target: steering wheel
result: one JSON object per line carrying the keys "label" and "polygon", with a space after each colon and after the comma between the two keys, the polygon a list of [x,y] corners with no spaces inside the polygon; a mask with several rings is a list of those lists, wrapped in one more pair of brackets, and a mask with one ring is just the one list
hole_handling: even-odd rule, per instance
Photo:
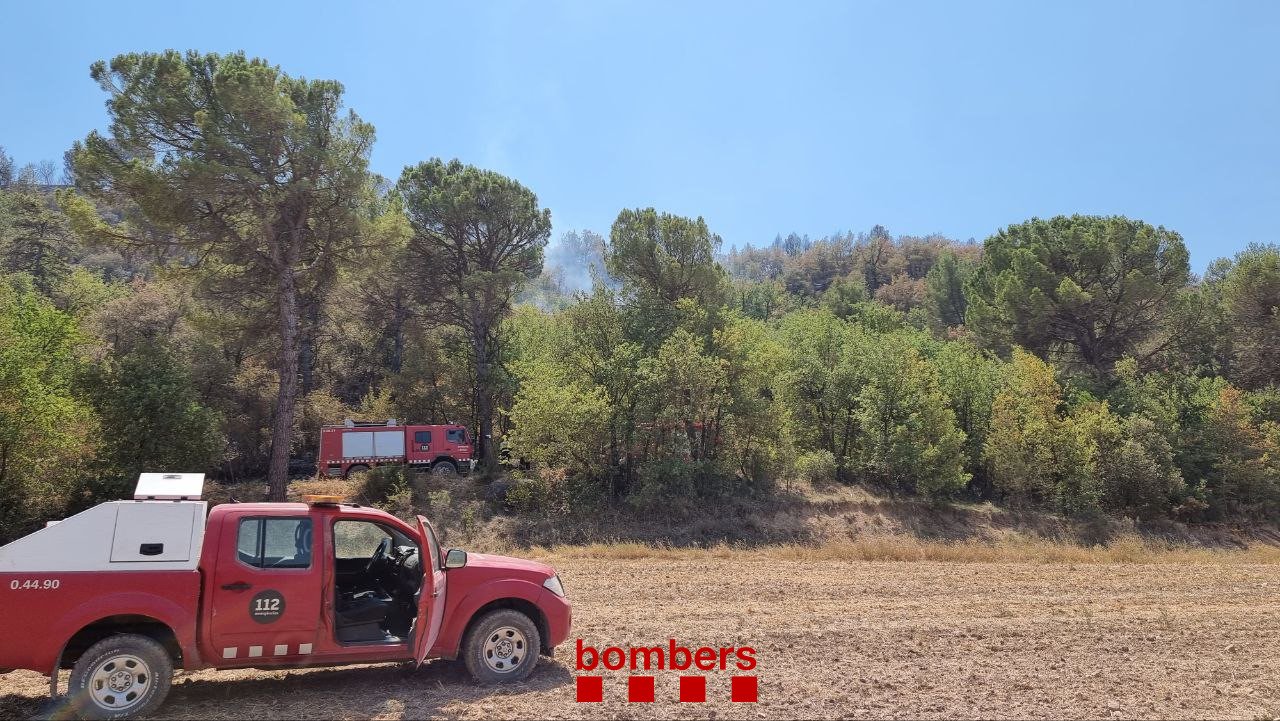
{"label": "steering wheel", "polygon": [[391,537],[384,537],[371,557],[364,572],[369,573],[379,564],[384,560],[391,546]]}
{"label": "steering wheel", "polygon": [[299,523],[295,528],[295,556],[298,558],[308,558],[308,563],[311,554],[312,538],[312,532],[310,522],[305,523]]}

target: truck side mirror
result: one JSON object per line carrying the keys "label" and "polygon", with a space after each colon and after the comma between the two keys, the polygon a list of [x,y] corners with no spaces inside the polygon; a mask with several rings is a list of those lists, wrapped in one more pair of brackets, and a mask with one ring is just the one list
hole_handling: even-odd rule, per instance
{"label": "truck side mirror", "polygon": [[447,570],[465,567],[467,563],[468,557],[467,552],[462,549],[451,549],[447,552],[443,568]]}

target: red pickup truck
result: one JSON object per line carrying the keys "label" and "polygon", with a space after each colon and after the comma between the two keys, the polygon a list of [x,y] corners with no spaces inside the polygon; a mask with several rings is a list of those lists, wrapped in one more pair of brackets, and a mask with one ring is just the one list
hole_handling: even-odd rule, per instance
{"label": "red pickup truck", "polygon": [[0,670],[31,669],[51,675],[51,693],[57,697],[59,668],[72,668],[67,698],[77,713],[92,718],[122,718],[154,711],[166,697],[174,669],[272,668],[391,662],[421,663],[427,658],[462,658],[473,677],[484,683],[521,680],[569,634],[571,610],[557,573],[541,562],[441,549],[431,524],[420,515],[412,526],[387,513],[322,497],[303,503],[228,503],[209,508],[199,498],[202,474],[143,474],[134,500],[104,503],[0,548]]}

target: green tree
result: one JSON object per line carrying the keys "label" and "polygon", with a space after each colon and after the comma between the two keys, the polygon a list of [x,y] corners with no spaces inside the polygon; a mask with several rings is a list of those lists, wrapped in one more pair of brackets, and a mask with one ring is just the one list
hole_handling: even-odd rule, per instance
{"label": "green tree", "polygon": [[859,409],[857,415],[860,472],[863,478],[897,493],[917,493],[934,498],[947,498],[964,487],[971,476],[964,470],[964,434],[956,425],[954,412],[947,406],[947,398],[940,389],[936,368],[922,356],[908,338],[900,333],[867,340],[860,344],[864,351],[863,370],[867,379],[857,398]]}
{"label": "green tree", "polygon": [[224,55],[170,52],[125,54],[93,65],[91,75],[109,96],[110,137],[92,133],[74,148],[73,161],[78,184],[103,201],[122,195],[137,205],[148,220],[168,232],[162,235],[132,234],[127,226],[106,227],[89,208],[73,206],[80,225],[105,239],[123,243],[183,246],[193,258],[207,258],[217,264],[221,288],[236,298],[259,298],[258,308],[274,310],[277,387],[268,478],[273,500],[284,500],[301,367],[306,299],[317,297],[361,236],[359,209],[369,189],[367,165],[374,129],[352,112],[342,113],[342,86],[334,81],[296,79],[264,61],[240,53]]}
{"label": "green tree", "polygon": [[1280,382],[1280,355],[1275,350],[1280,347],[1280,246],[1254,244],[1235,256],[1217,287],[1221,294],[1225,316],[1225,339],[1230,348],[1229,377],[1233,382],[1246,389],[1253,389]]}
{"label": "green tree", "polygon": [[478,422],[482,456],[489,471],[496,468],[497,451],[492,439],[496,411],[495,398],[501,378],[501,346],[496,333],[523,284],[539,276],[551,225],[550,211],[539,207],[536,195],[515,180],[453,160],[448,163],[435,159],[405,169],[398,184],[413,232],[408,245],[418,267],[430,270],[419,275],[418,293],[442,320],[460,329],[468,340],[475,376],[473,391],[475,417]]}
{"label": "green tree", "polygon": [[938,370],[939,386],[955,416],[957,426],[965,435],[965,469],[972,477],[979,493],[984,496],[990,496],[990,479],[983,456],[985,444],[990,430],[993,404],[1001,382],[1002,369],[998,361],[966,341],[944,342],[932,359]]}
{"label": "green tree", "polygon": [[200,402],[188,372],[170,350],[161,343],[137,347],[123,356],[105,358],[86,374],[90,398],[104,426],[116,431],[104,435],[98,457],[106,474],[105,484],[97,490],[103,497],[120,497],[140,472],[155,470],[178,470],[207,471],[220,459],[223,450],[218,415]]}
{"label": "green tree", "polygon": [[869,299],[865,284],[860,277],[851,275],[834,280],[821,297],[821,306],[827,308],[836,316],[842,319],[847,319],[858,315],[863,304]]}
{"label": "green tree", "polygon": [[1162,517],[1168,514],[1173,502],[1183,495],[1185,487],[1181,474],[1174,461],[1172,448],[1164,435],[1152,420],[1141,415],[1122,418],[1111,412],[1106,402],[1094,402],[1076,410],[1072,415],[1090,437],[1095,453],[1093,464],[1102,490],[1101,505],[1108,510],[1134,517],[1146,519]]}
{"label": "green tree", "polygon": [[41,521],[58,515],[77,500],[87,470],[85,461],[93,455],[98,423],[92,408],[83,402],[73,385],[85,339],[72,317],[58,310],[19,276],[17,280],[0,282],[0,540],[9,540],[30,531]]}
{"label": "green tree", "polygon": [[981,262],[967,288],[966,321],[988,345],[1006,354],[1014,344],[1098,376],[1111,376],[1115,362],[1126,354],[1144,360],[1162,348],[1162,330],[1170,305],[1190,279],[1187,248],[1177,233],[1120,217],[1076,216],[1035,219],[1009,227],[987,239]]}
{"label": "green tree", "polygon": [[1218,397],[1208,414],[1207,439],[1215,452],[1211,467],[1204,481],[1204,489],[1212,512],[1222,518],[1274,519],[1280,515],[1280,426],[1269,422],[1257,423],[1241,391],[1231,386],[1220,388]]}
{"label": "green tree", "polygon": [[610,460],[608,454],[611,424],[600,422],[614,412],[604,389],[594,383],[589,375],[581,374],[564,361],[564,352],[570,346],[568,318],[550,316],[531,308],[519,309],[512,320],[517,338],[512,343],[522,355],[512,363],[519,386],[509,413],[514,429],[509,438],[513,453],[546,468],[574,467],[593,477],[603,477]]}
{"label": "green tree", "polygon": [[621,211],[613,224],[605,257],[606,267],[612,276],[622,281],[624,291],[645,300],[671,304],[682,298],[691,298],[707,304],[720,302],[724,273],[713,257],[721,241],[719,236],[712,234],[702,218],[692,219],[658,212],[652,208]]}
{"label": "green tree", "polygon": [[8,155],[3,146],[0,146],[0,189],[5,189],[14,181],[14,165],[12,157]]}
{"label": "green tree", "polygon": [[70,272],[70,265],[75,253],[75,241],[71,234],[68,222],[50,196],[33,189],[0,194],[0,204],[7,205],[6,211],[8,228],[0,227],[0,270],[10,273],[25,273],[33,279],[36,289],[46,295],[51,295],[55,289]]}
{"label": "green tree", "polygon": [[967,303],[964,293],[964,286],[971,272],[969,267],[961,262],[954,252],[948,250],[941,253],[937,261],[925,276],[926,294],[926,306],[934,322],[943,329],[958,326],[964,324],[967,307]]}
{"label": "green tree", "polygon": [[827,310],[799,310],[783,318],[779,327],[779,344],[785,349],[779,381],[800,448],[828,450],[836,458],[838,478],[847,481],[857,435],[858,395],[865,380],[859,352],[848,347],[852,329]]}
{"label": "green tree", "polygon": [[1093,465],[1096,450],[1084,427],[1061,414],[1062,390],[1055,379],[1052,367],[1029,353],[1015,347],[1004,385],[994,398],[990,431],[986,441],[985,454],[996,490],[1021,503],[1052,505],[1062,511],[1070,513],[1088,511],[1097,507],[1101,493]]}

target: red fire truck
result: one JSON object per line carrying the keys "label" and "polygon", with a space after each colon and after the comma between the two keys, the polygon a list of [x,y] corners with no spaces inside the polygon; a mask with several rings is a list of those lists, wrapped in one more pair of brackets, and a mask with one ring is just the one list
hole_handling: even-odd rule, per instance
{"label": "red fire truck", "polygon": [[347,420],[344,425],[324,426],[321,431],[320,446],[317,460],[318,474],[345,477],[351,472],[367,470],[378,465],[396,464],[425,469],[438,476],[451,476],[469,473],[475,466],[472,441],[465,426],[453,424],[423,425],[398,425],[394,418],[383,424]]}
{"label": "red fire truck", "polygon": [[331,497],[312,497],[305,503],[227,503],[210,508],[199,497],[204,474],[142,474],[134,500],[103,503],[0,548],[0,671],[31,669],[51,675],[51,694],[57,699],[59,668],[72,669],[66,699],[75,713],[92,718],[123,718],[154,711],[166,697],[174,669],[278,668],[395,662],[421,664],[427,657],[462,658],[472,675],[482,683],[522,680],[569,635],[571,611],[558,575],[547,564],[441,548],[431,524],[420,515],[413,526],[377,509],[342,503]]}

